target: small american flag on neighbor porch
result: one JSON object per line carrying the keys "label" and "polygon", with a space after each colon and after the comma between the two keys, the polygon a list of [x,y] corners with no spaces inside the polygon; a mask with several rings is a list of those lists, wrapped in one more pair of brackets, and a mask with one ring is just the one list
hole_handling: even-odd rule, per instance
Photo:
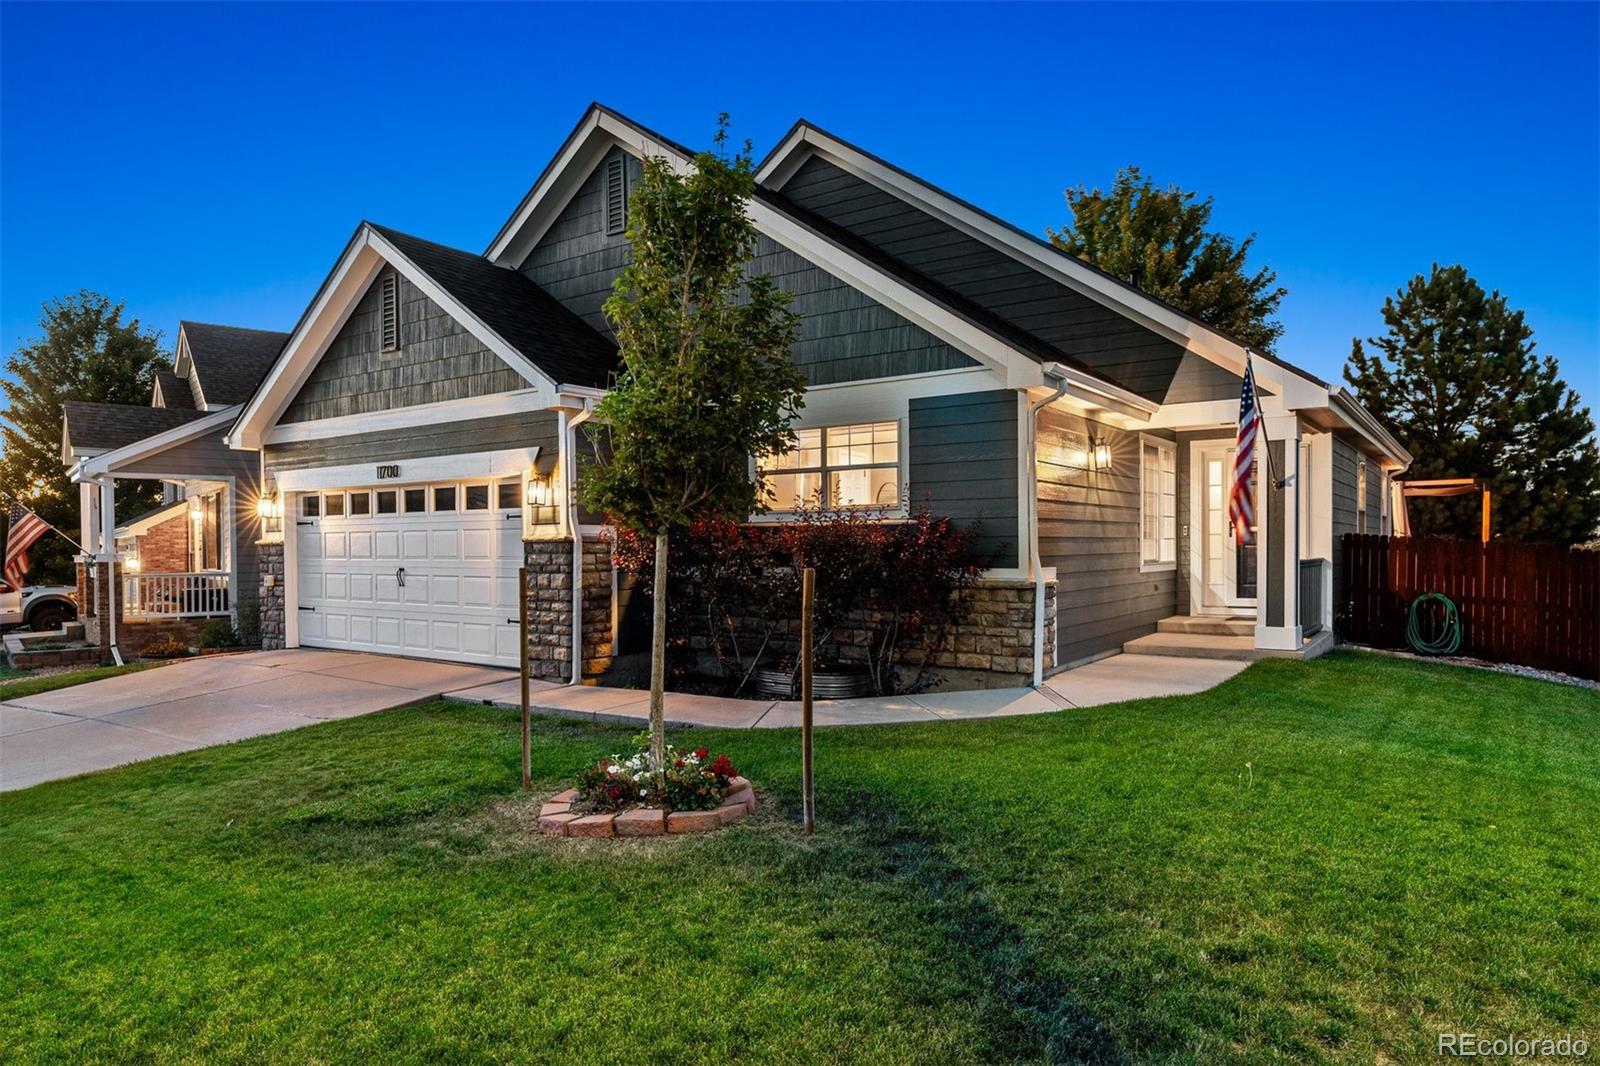
{"label": "small american flag on neighbor porch", "polygon": [[1252,472],[1255,459],[1254,453],[1260,426],[1260,417],[1252,365],[1247,355],[1243,381],[1228,511],[1237,543],[1241,545],[1249,543],[1254,522]]}
{"label": "small american flag on neighbor porch", "polygon": [[4,580],[15,588],[22,588],[29,565],[29,547],[52,528],[30,510],[12,499],[8,512],[8,530],[4,555],[3,574]]}

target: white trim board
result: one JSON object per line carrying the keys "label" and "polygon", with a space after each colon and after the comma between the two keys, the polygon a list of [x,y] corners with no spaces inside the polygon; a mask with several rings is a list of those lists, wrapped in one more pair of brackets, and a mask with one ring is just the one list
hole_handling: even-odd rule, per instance
{"label": "white trim board", "polygon": [[536,447],[498,450],[404,459],[395,461],[400,468],[398,477],[380,482],[377,478],[375,466],[389,465],[370,462],[332,466],[273,470],[272,474],[282,494],[350,488],[395,487],[413,486],[424,482],[478,479],[501,479],[524,475],[533,468],[541,449]]}
{"label": "white trim board", "polygon": [[512,414],[530,413],[548,409],[553,401],[550,394],[539,388],[416,405],[382,411],[295,423],[280,423],[272,427],[263,438],[266,445],[333,438],[355,434],[430,426],[446,422],[466,421]]}
{"label": "white trim board", "polygon": [[363,222],[338,261],[314,303],[295,330],[270,372],[245,408],[226,440],[232,448],[248,450],[259,448],[283,411],[298,393],[385,264],[394,268],[530,384],[554,396],[558,384],[462,305],[370,225]]}

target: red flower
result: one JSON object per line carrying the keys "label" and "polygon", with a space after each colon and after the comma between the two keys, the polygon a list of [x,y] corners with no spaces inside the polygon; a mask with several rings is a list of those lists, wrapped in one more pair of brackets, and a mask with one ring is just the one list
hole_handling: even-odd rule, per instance
{"label": "red flower", "polygon": [[684,764],[684,760],[680,758],[675,760],[674,764],[675,768],[679,769],[683,768]]}
{"label": "red flower", "polygon": [[724,777],[731,777],[736,776],[737,772],[734,766],[725,754],[719,754],[717,758],[713,763],[711,768],[712,773]]}
{"label": "red flower", "polygon": [[702,747],[696,749],[694,753],[697,759],[705,759],[708,754],[708,749]]}

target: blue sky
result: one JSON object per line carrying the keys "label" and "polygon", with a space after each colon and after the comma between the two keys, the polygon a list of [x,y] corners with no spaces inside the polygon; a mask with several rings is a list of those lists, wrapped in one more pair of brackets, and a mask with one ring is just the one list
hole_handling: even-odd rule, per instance
{"label": "blue sky", "polygon": [[288,330],[362,217],[480,251],[594,98],[692,146],[705,145],[719,110],[764,153],[800,115],[1034,232],[1063,221],[1065,186],[1108,183],[1122,164],[1216,197],[1215,223],[1232,234],[1257,233],[1256,261],[1274,267],[1289,290],[1281,355],[1335,380],[1354,336],[1377,332],[1382,298],[1432,262],[1460,262],[1527,312],[1542,352],[1557,355],[1569,382],[1594,402],[1600,386],[1600,5],[788,6],[462,5],[86,6],[5,3],[0,13],[0,343],[6,352],[34,332],[40,300],[87,287],[127,301],[130,311],[174,337],[179,318]]}

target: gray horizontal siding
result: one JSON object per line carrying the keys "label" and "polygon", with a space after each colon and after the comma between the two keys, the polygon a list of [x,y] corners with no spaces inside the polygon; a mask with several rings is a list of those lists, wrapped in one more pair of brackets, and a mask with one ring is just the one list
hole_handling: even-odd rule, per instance
{"label": "gray horizontal siding", "polygon": [[550,469],[558,452],[558,418],[555,412],[532,412],[440,424],[403,431],[366,432],[319,440],[267,445],[263,452],[266,469],[273,471],[368,463],[379,464],[433,456],[463,454],[502,449],[540,447],[540,469]]}
{"label": "gray horizontal siding", "polygon": [[[792,358],[806,373],[808,384],[818,385],[976,366],[971,359],[794,252],[763,235],[747,270],[752,275],[769,274],[780,289],[793,295],[792,309],[800,316],[799,335],[792,349]],[[605,235],[601,186],[603,161],[588,178],[521,266],[523,273],[593,326],[611,336],[611,329],[601,309],[614,280],[628,262],[628,244],[623,237]],[[630,158],[630,185],[637,178],[638,164]]]}
{"label": "gray horizontal siding", "polygon": [[1356,449],[1342,438],[1335,436],[1332,445],[1332,487],[1333,579],[1336,598],[1342,586],[1343,564],[1343,537],[1357,532],[1357,498],[1356,487],[1359,455]]}
{"label": "gray horizontal siding", "polygon": [[375,280],[279,421],[289,423],[360,414],[526,388],[527,382],[403,276],[400,280],[400,350],[387,353],[380,351],[381,284]]}
{"label": "gray horizontal siding", "polygon": [[[1047,409],[1039,414],[1039,461],[1037,465],[1040,553],[1043,565],[1056,568],[1058,581],[1057,665],[1067,665],[1119,649],[1124,642],[1152,632],[1159,620],[1176,612],[1176,572],[1140,573],[1139,488],[1139,436],[1074,415]],[[1064,452],[1066,434],[1102,437],[1112,451],[1110,469],[1090,472],[1061,465],[1053,460]]]}
{"label": "gray horizontal siding", "polygon": [[1139,324],[1055,281],[1009,255],[959,231],[897,197],[813,155],[783,186],[783,194],[981,307],[1077,359],[1111,381],[1163,404],[1237,397],[1239,379]]}
{"label": "gray horizontal siding", "polygon": [[1011,390],[995,390],[976,393],[912,399],[909,406],[909,487],[912,510],[928,507],[934,514],[948,516],[959,523],[979,525],[974,547],[989,566],[1010,567],[1017,566],[1018,394]]}

